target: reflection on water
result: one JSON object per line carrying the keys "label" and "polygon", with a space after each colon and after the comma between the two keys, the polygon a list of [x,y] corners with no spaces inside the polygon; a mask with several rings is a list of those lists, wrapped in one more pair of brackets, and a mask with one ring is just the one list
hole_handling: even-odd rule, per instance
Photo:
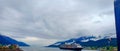
{"label": "reflection on water", "polygon": [[[58,48],[51,48],[39,47],[20,47],[25,51],[74,51],[72,50],[61,50]],[[81,50],[84,51],[97,51],[95,50]],[[76,51],[80,51],[78,50],[73,50]]]}
{"label": "reflection on water", "polygon": [[96,50],[59,50],[62,51],[98,51]]}
{"label": "reflection on water", "polygon": [[87,50],[63,50],[59,49],[59,50],[64,51],[89,51]]}
{"label": "reflection on water", "polygon": [[71,51],[82,51],[80,50],[68,50]]}
{"label": "reflection on water", "polygon": [[61,49],[57,48],[58,50],[65,51],[82,51],[80,50],[71,50]]}

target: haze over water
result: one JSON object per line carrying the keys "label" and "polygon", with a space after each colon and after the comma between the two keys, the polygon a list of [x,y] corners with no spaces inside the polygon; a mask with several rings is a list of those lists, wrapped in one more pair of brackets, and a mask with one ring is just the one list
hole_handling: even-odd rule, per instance
{"label": "haze over water", "polygon": [[[40,47],[23,47],[21,48],[25,51],[73,51],[71,50],[61,50],[58,48],[52,48]],[[96,50],[81,50],[84,51],[98,51]]]}

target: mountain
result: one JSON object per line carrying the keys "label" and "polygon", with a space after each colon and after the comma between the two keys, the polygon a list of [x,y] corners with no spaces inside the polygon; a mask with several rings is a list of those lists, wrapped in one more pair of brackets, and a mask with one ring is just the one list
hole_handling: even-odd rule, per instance
{"label": "mountain", "polygon": [[[84,37],[75,38],[64,41],[54,43],[54,44],[47,46],[50,47],[58,47],[63,44],[65,43],[69,43],[69,44],[73,43],[77,43],[83,46],[84,47],[101,47],[108,46],[109,45],[108,41],[109,43],[109,39],[105,37],[101,37],[89,36],[82,36]],[[117,46],[117,39],[115,38],[111,38],[110,45],[113,46]]]}
{"label": "mountain", "polygon": [[11,38],[4,35],[0,35],[0,44],[4,45],[15,44],[16,44],[20,46],[29,46],[29,45],[23,42],[21,42]]}

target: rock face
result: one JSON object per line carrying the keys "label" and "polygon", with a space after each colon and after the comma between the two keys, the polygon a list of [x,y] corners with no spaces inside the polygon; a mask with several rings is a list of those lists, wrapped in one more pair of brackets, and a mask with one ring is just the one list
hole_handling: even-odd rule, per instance
{"label": "rock face", "polygon": [[4,35],[0,35],[0,44],[4,45],[15,44],[16,44],[20,46],[29,46],[29,45],[23,42],[21,42],[11,38]]}
{"label": "rock face", "polygon": [[[99,37],[89,36],[86,36],[77,38],[73,39],[70,39],[65,41],[57,42],[53,44],[48,46],[49,47],[58,47],[63,44],[66,43],[77,43],[84,47],[103,47],[108,46],[109,39],[106,37],[101,37],[103,38]],[[117,39],[115,38],[111,38],[110,45],[113,46],[117,46]]]}

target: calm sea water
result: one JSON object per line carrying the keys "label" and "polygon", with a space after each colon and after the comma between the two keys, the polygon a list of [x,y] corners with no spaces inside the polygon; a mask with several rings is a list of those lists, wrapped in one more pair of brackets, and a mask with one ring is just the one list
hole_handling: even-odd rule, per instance
{"label": "calm sea water", "polygon": [[[61,50],[58,48],[53,48],[41,47],[20,47],[25,51],[72,51],[70,50]],[[81,50],[84,51],[98,51],[96,50]]]}

